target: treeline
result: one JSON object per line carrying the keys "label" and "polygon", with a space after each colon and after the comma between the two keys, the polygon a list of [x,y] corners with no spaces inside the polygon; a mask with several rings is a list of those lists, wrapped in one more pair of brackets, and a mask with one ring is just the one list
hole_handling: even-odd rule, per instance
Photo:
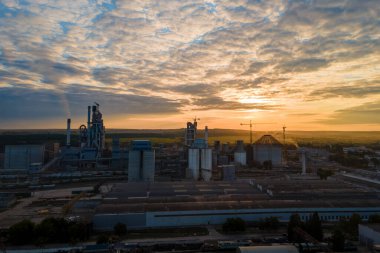
{"label": "treeline", "polygon": [[[358,225],[363,222],[359,214],[354,213],[349,219],[342,218],[339,222],[336,223],[333,229],[332,235],[328,241],[333,251],[338,252],[344,251],[345,245],[346,240],[351,240],[356,241],[358,238]],[[319,241],[324,241],[324,236],[322,226],[318,213],[314,213],[307,222],[302,222],[298,214],[293,214],[290,218],[288,225],[288,240],[291,242],[301,242],[305,239],[297,232],[297,228],[301,229]],[[380,215],[375,214],[369,216],[368,223],[380,223]]]}
{"label": "treeline", "polygon": [[330,155],[329,160],[332,161],[338,162],[340,164],[344,166],[359,168],[367,168],[369,163],[368,160],[360,156],[348,153],[347,155],[343,153],[337,153],[333,155]]}
{"label": "treeline", "polygon": [[[343,218],[334,225],[332,232],[332,236],[329,238],[324,238],[324,232],[322,226],[322,222],[317,212],[314,212],[305,223],[298,214],[292,214],[287,225],[287,234],[289,242],[300,243],[305,241],[305,232],[317,240],[321,242],[325,241],[328,242],[332,250],[336,252],[341,252],[345,250],[346,240],[351,240],[356,241],[358,238],[358,226],[362,221],[360,215],[355,213],[348,219]],[[246,230],[247,226],[246,222],[240,218],[229,218],[223,225],[223,231],[228,233],[235,232],[243,232]],[[280,223],[277,217],[271,216],[252,223],[255,226],[262,230],[275,230],[280,227]],[[369,215],[368,223],[380,223],[380,214]]]}
{"label": "treeline", "polygon": [[40,245],[54,243],[75,243],[86,240],[89,238],[91,230],[91,226],[90,224],[78,221],[69,221],[65,219],[61,218],[47,218],[40,222],[41,223],[36,224],[29,220],[24,220],[15,224],[9,228],[7,235],[7,242],[14,245],[31,245],[29,244]]}

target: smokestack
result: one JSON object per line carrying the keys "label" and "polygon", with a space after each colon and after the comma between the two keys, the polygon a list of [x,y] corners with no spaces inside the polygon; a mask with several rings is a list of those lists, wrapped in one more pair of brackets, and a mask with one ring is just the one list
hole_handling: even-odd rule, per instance
{"label": "smokestack", "polygon": [[208,148],[208,126],[205,126],[205,134],[204,132],[205,136],[205,138],[204,136],[206,145]]}
{"label": "smokestack", "polygon": [[69,148],[70,145],[71,131],[71,120],[69,117],[67,120],[67,139],[66,144]]}
{"label": "smokestack", "polygon": [[87,145],[89,148],[90,144],[90,136],[91,124],[90,126],[91,122],[91,106],[88,106],[88,113],[87,128]]}
{"label": "smokestack", "polygon": [[302,170],[302,175],[306,175],[306,169],[307,171],[306,164],[306,151],[304,150],[303,149],[301,154]]}

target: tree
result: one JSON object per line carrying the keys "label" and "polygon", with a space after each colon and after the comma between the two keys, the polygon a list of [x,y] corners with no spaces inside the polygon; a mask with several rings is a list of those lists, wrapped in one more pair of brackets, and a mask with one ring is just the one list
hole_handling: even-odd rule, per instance
{"label": "tree", "polygon": [[68,238],[68,232],[67,230],[68,226],[68,222],[62,218],[46,218],[40,223],[35,226],[35,231],[36,241],[38,244],[51,243],[67,242]]}
{"label": "tree", "polygon": [[87,225],[85,223],[81,222],[70,222],[67,230],[69,235],[69,241],[74,244],[80,241],[83,241],[87,239],[88,237]]}
{"label": "tree", "polygon": [[380,215],[378,214],[372,214],[374,215],[370,215],[368,219],[368,223],[380,223]]}
{"label": "tree", "polygon": [[245,221],[240,218],[228,218],[224,224],[223,225],[223,231],[227,232],[231,232],[244,231],[246,230],[246,226]]}
{"label": "tree", "polygon": [[127,231],[127,228],[125,224],[123,223],[119,223],[121,222],[117,223],[114,227],[114,231],[115,235],[120,236],[126,235]]}
{"label": "tree", "polygon": [[317,171],[317,175],[319,176],[321,180],[327,180],[328,177],[333,175],[334,173],[334,172],[330,170],[318,169]]}
{"label": "tree", "polygon": [[307,232],[316,239],[320,241],[324,240],[323,239],[323,234],[322,225],[319,216],[320,215],[316,212],[314,212],[311,216],[310,218],[305,225],[306,232]]}
{"label": "tree", "polygon": [[277,217],[273,216],[269,217],[267,217],[263,220],[260,220],[258,225],[259,229],[263,229],[261,230],[268,229],[275,230],[279,228],[280,223]]}
{"label": "tree", "polygon": [[338,252],[342,252],[344,251],[345,241],[345,237],[343,232],[339,229],[335,229],[332,236],[332,247],[333,251]]}
{"label": "tree", "polygon": [[12,244],[19,245],[31,244],[34,240],[34,230],[35,224],[29,220],[24,220],[15,224],[10,227],[8,232],[9,240]]}
{"label": "tree", "polygon": [[297,214],[292,214],[288,223],[287,231],[288,233],[288,239],[290,242],[294,242],[299,240],[300,239],[296,233],[294,231],[295,228],[298,227],[302,227],[303,225],[302,221],[301,220],[299,215]]}
{"label": "tree", "polygon": [[352,235],[352,236],[357,237],[358,235],[358,226],[362,221],[360,215],[356,213],[353,213],[348,222],[348,231],[346,231]]}
{"label": "tree", "polygon": [[96,244],[105,244],[109,242],[109,239],[107,235],[103,234],[99,235],[98,236],[96,242]]}

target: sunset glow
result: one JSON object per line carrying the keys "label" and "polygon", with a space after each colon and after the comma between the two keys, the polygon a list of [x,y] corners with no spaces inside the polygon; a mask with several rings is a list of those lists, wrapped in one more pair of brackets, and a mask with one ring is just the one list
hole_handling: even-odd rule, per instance
{"label": "sunset glow", "polygon": [[0,83],[1,129],[14,128],[65,128],[66,117],[71,117],[74,127],[85,123],[87,106],[96,101],[102,106],[106,128],[135,128],[152,129],[185,127],[186,122],[197,116],[201,119],[200,123],[211,128],[228,128],[243,129],[239,123],[251,120],[255,122],[272,122],[273,124],[254,126],[258,130],[281,130],[284,124],[290,130],[380,130],[380,4],[377,0],[327,1],[218,1],[173,0],[147,1],[84,0],[69,1],[47,0],[0,0]]}

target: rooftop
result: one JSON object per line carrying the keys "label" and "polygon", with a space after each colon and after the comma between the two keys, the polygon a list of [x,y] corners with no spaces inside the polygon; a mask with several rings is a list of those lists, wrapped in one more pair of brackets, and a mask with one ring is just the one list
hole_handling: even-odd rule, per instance
{"label": "rooftop", "polygon": [[380,207],[379,197],[377,194],[366,191],[362,189],[358,189],[342,181],[332,182],[317,180],[306,180],[303,182],[290,182],[284,183],[284,180],[279,179],[271,181],[271,186],[273,190],[273,196],[267,195],[267,189],[272,189],[262,185],[262,190],[259,190],[258,183],[251,185],[248,180],[243,181],[225,182],[221,181],[205,182],[187,182],[121,183],[115,184],[112,190],[105,197],[97,209],[97,213],[139,212],[156,211],[179,211],[202,210],[250,209],[278,208],[335,207]]}
{"label": "rooftop", "polygon": [[282,146],[282,144],[276,139],[271,135],[264,135],[256,141],[253,143],[257,145],[259,144],[266,145],[278,145]]}

